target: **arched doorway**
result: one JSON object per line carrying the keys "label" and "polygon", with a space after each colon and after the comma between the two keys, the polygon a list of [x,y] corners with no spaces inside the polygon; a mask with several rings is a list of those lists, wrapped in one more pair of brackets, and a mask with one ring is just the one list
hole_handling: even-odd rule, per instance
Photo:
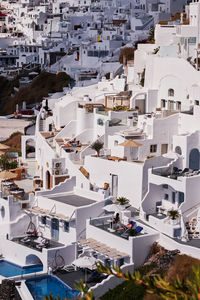
{"label": "arched doorway", "polygon": [[182,155],[182,151],[180,146],[178,146],[175,148],[175,152],[180,155]]}
{"label": "arched doorway", "polygon": [[26,262],[25,260],[26,265],[29,265],[42,264],[42,263],[39,257],[33,254],[28,255],[26,257]]}
{"label": "arched doorway", "polygon": [[47,171],[46,174],[46,188],[49,189],[51,188],[51,176],[49,171]]}
{"label": "arched doorway", "polygon": [[197,149],[192,149],[189,155],[189,168],[195,170],[199,170],[199,150]]}
{"label": "arched doorway", "polygon": [[35,158],[35,140],[31,139],[27,139],[29,140],[26,140],[26,146],[25,144],[26,152],[26,158]]}

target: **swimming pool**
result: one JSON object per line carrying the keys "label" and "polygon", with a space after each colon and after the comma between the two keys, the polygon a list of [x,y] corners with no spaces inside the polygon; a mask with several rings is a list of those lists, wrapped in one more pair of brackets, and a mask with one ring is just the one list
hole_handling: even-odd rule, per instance
{"label": "swimming pool", "polygon": [[49,275],[45,275],[47,276],[43,276],[26,280],[26,284],[34,300],[43,300],[45,295],[49,295],[49,293],[52,293],[53,297],[57,297],[59,294],[61,299],[65,299],[66,298],[68,299],[77,297],[77,296],[81,293],[76,290],[72,289],[59,279],[55,276]]}
{"label": "swimming pool", "polygon": [[38,272],[43,270],[43,268],[42,264],[37,265],[23,266],[23,267],[5,260],[0,260],[0,275],[1,275],[5,277],[11,277],[26,274]]}

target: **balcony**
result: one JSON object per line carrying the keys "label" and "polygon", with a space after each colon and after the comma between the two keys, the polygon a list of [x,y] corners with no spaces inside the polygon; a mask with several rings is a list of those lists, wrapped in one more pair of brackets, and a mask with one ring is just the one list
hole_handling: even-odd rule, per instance
{"label": "balcony", "polygon": [[[113,216],[111,215],[101,218],[93,219],[90,220],[90,225],[92,225],[100,229],[118,237],[124,239],[129,240],[131,236],[132,237],[141,236],[146,234],[146,231],[141,227],[140,226],[136,226],[137,224],[136,222],[132,220],[135,226],[133,227],[136,229],[133,229],[131,223],[127,224],[123,224],[126,222],[120,222],[114,225]],[[139,228],[140,227],[140,233],[139,230],[136,230],[137,227]]]}

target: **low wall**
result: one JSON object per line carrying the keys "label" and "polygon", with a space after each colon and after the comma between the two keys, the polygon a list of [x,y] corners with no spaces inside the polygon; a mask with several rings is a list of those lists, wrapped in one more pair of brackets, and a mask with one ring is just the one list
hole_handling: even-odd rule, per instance
{"label": "low wall", "polygon": [[193,247],[188,245],[179,243],[163,234],[160,234],[159,244],[165,248],[169,250],[173,250],[176,249],[180,250],[181,254],[185,254],[193,257],[199,259],[200,255],[200,248]]}
{"label": "low wall", "polygon": [[68,177],[65,181],[60,183],[52,189],[50,190],[41,191],[36,193],[36,196],[41,196],[52,195],[57,193],[61,193],[72,192],[76,182],[76,180],[75,176],[68,179]]}
{"label": "low wall", "polygon": [[[94,295],[97,299],[106,293],[109,289],[113,289],[114,288],[118,285],[123,282],[123,279],[118,278],[113,275],[110,275],[100,283],[99,283],[95,286],[91,288],[93,290],[94,294]],[[130,265],[126,265],[121,268],[123,272],[126,272],[127,270],[131,273],[135,272],[134,271],[134,264],[128,264]]]}

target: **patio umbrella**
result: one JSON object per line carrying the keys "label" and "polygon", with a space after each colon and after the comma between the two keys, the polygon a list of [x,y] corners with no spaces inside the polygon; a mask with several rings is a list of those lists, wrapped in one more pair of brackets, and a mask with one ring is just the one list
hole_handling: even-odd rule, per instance
{"label": "patio umbrella", "polygon": [[8,180],[9,179],[15,179],[17,176],[17,174],[15,174],[9,171],[5,170],[1,172],[0,173],[0,179]]}
{"label": "patio umbrella", "polygon": [[128,140],[120,144],[119,145],[119,146],[130,147],[139,147],[143,145],[133,140]]}
{"label": "patio umbrella", "polygon": [[104,207],[103,209],[109,212],[113,212],[118,213],[125,209],[125,206],[123,205],[112,204],[108,205],[104,206]]}
{"label": "patio umbrella", "polygon": [[8,150],[10,147],[1,143],[0,144],[0,150]]}
{"label": "patio umbrella", "polygon": [[92,269],[95,264],[97,261],[97,259],[92,256],[82,256],[84,257],[80,257],[73,261],[73,265],[75,265],[77,267],[83,268],[87,268]]}
{"label": "patio umbrella", "polygon": [[82,256],[84,257],[80,257],[75,260],[74,260],[72,264],[77,267],[85,269],[85,283],[87,280],[87,272],[86,268],[90,269],[92,270],[95,264],[98,260],[92,256]]}

